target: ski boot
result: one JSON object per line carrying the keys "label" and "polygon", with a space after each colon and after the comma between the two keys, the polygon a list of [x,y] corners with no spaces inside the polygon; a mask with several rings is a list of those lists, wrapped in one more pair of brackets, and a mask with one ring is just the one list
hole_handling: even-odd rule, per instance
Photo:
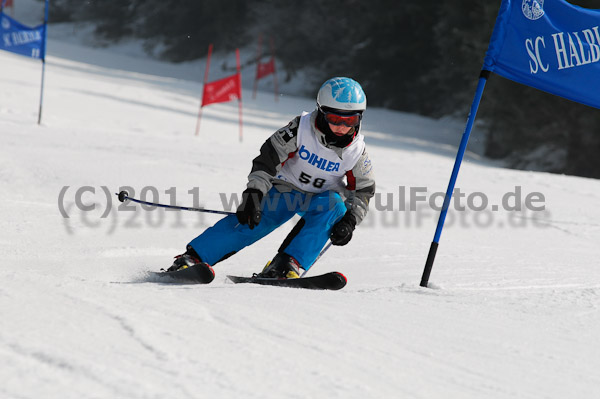
{"label": "ski boot", "polygon": [[186,252],[180,255],[175,256],[175,259],[173,263],[166,271],[168,272],[172,272],[185,269],[199,264],[203,263],[200,258],[196,252],[192,247],[188,245],[186,249]]}
{"label": "ski boot", "polygon": [[298,278],[304,270],[296,260],[290,255],[283,253],[278,253],[273,259],[272,261],[268,262],[262,272],[257,275],[258,277],[265,278],[292,279]]}

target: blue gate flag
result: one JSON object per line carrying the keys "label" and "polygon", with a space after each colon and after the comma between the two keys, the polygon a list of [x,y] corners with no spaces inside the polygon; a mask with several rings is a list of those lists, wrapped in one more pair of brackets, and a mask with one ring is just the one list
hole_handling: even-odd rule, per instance
{"label": "blue gate flag", "polygon": [[0,13],[0,49],[38,59],[45,60],[46,37],[45,32],[45,23],[33,28],[24,25],[3,13]]}
{"label": "blue gate flag", "polygon": [[593,107],[600,108],[600,10],[583,8],[570,4],[563,0],[503,0],[500,9],[484,62],[483,70],[494,72],[508,79]]}

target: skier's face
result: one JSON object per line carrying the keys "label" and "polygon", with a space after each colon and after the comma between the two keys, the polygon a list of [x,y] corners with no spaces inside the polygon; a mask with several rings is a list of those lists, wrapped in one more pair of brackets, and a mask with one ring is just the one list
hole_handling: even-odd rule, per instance
{"label": "skier's face", "polygon": [[333,133],[337,136],[343,136],[349,133],[352,128],[344,125],[336,125],[329,123],[329,127]]}

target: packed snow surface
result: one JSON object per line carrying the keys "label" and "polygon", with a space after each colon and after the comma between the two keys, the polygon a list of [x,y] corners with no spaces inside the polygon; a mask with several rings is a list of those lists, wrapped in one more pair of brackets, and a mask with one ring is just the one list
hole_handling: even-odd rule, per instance
{"label": "packed snow surface", "polygon": [[[190,240],[219,219],[219,215],[144,209],[137,205],[120,205],[113,194],[126,187],[135,198],[224,210],[232,196],[243,191],[252,161],[265,139],[300,112],[314,109],[314,99],[282,95],[277,103],[265,85],[255,101],[251,97],[252,80],[244,78],[243,141],[239,142],[237,102],[204,108],[198,137],[194,135],[202,84],[163,73],[170,65],[89,48],[56,39],[49,44],[42,125],[37,125],[41,62],[0,52],[0,370],[0,396],[4,398],[580,398],[596,398],[600,389],[600,269],[598,263],[600,228],[600,184],[597,180],[506,169],[474,153],[468,153],[458,179],[465,211],[450,210],[428,288],[418,286],[439,213],[428,202],[439,205],[448,181],[464,121],[436,120],[375,108],[366,111],[363,130],[377,177],[378,198],[372,201],[370,214],[347,246],[330,248],[308,274],[337,270],[347,275],[348,285],[339,292],[324,292],[228,283],[226,274],[249,275],[262,269],[293,225],[294,220],[255,245],[215,266],[216,280],[208,286],[157,283],[146,273],[168,266]],[[475,130],[469,149],[477,149],[483,137]],[[520,211],[512,210],[517,204],[528,205]],[[90,53],[88,64],[80,55]]]}

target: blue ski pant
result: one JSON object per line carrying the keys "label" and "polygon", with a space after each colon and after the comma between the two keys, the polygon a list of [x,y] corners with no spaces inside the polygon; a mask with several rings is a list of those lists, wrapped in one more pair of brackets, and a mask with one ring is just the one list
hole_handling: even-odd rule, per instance
{"label": "blue ski pant", "polygon": [[346,207],[342,198],[339,193],[332,191],[316,194],[308,194],[293,190],[289,192],[279,192],[276,188],[272,188],[263,199],[262,217],[260,223],[252,229],[245,225],[239,224],[236,215],[228,215],[194,239],[189,243],[205,263],[212,265],[261,239],[298,214],[304,219],[303,225],[296,233],[286,247],[279,250],[295,258],[306,271],[310,268],[329,238],[333,225],[342,218],[346,211]]}

